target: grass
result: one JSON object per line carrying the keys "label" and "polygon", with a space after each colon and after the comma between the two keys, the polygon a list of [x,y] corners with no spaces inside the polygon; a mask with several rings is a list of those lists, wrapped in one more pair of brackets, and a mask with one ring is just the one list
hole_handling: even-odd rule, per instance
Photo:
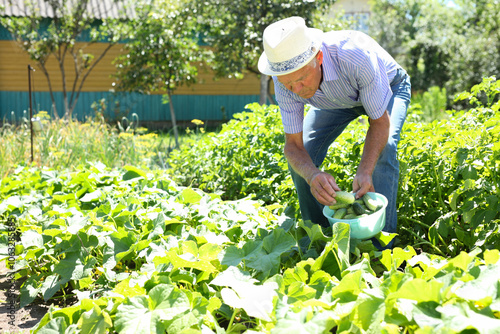
{"label": "grass", "polygon": [[[146,128],[131,129],[133,128],[114,127],[96,118],[81,122],[75,121],[51,120],[47,113],[42,112],[36,116],[41,119],[42,129],[35,132],[33,140],[33,163],[31,149],[31,132],[28,123],[13,127],[7,124],[0,128],[0,178],[12,173],[18,166],[42,166],[58,169],[73,168],[90,163],[101,162],[110,167],[117,167],[128,165],[151,169],[166,168],[165,163],[167,156],[175,146],[175,141],[171,132],[164,133],[148,132]],[[194,120],[197,129],[182,131],[180,144],[204,133],[203,128]]]}

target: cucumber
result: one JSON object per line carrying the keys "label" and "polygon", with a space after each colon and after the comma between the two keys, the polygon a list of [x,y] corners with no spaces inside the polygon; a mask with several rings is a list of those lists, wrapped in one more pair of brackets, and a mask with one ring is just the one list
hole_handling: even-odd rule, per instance
{"label": "cucumber", "polygon": [[345,208],[349,206],[349,204],[345,203],[336,203],[334,204],[329,206],[330,209],[335,210],[342,208]]}
{"label": "cucumber", "polygon": [[345,208],[341,208],[337,210],[336,210],[333,216],[333,218],[337,219],[341,219],[346,215],[347,211],[347,209]]}
{"label": "cucumber", "polygon": [[352,204],[355,200],[355,195],[352,193],[347,192],[343,191],[337,191],[336,194],[335,198],[337,202]]}
{"label": "cucumber", "polygon": [[355,214],[348,214],[344,216],[343,219],[352,219],[357,218],[357,215]]}
{"label": "cucumber", "polygon": [[356,202],[352,204],[352,208],[353,208],[355,214],[359,216],[360,215],[362,215],[366,213],[365,209],[364,209],[360,203]]}
{"label": "cucumber", "polygon": [[375,195],[370,193],[366,193],[362,198],[367,208],[372,211],[376,211],[383,206],[383,204]]}

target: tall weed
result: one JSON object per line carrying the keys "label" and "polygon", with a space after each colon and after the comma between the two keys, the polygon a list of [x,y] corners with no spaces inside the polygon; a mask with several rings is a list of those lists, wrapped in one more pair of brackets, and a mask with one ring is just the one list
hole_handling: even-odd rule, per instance
{"label": "tall weed", "polygon": [[118,167],[130,164],[145,168],[162,168],[161,160],[166,158],[161,156],[167,151],[165,138],[153,133],[144,134],[139,133],[135,134],[130,131],[123,131],[97,119],[89,119],[85,122],[56,120],[51,120],[47,114],[42,112],[38,116],[41,120],[42,127],[40,131],[36,131],[33,138],[33,155],[31,151],[31,131],[26,124],[15,127],[5,126],[1,129],[0,144],[0,171],[2,176],[7,175],[20,165],[31,165],[32,157],[34,166],[42,166],[57,169],[64,169],[86,164],[88,162],[101,162],[110,167]]}

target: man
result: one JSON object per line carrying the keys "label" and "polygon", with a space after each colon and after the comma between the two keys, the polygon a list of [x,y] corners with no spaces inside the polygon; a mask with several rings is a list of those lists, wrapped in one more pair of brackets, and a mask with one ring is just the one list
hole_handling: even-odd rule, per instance
{"label": "man", "polygon": [[[375,191],[387,196],[388,202],[384,231],[396,233],[397,221],[396,204],[399,173],[399,164],[397,158],[397,147],[410,99],[410,78],[401,67],[385,50],[366,34],[355,31],[333,31],[326,33],[306,26],[303,18],[291,17],[271,24],[265,30],[263,36],[264,51],[259,60],[258,66],[261,73],[272,76],[274,81],[276,98],[280,108],[285,134],[285,146],[284,151],[297,192],[303,219],[326,226],[330,226],[322,213],[323,206],[335,203],[336,191],[340,190],[333,176],[319,169],[330,146],[350,122],[362,115],[368,115],[369,123],[362,156],[351,189],[359,199],[367,192]],[[312,106],[304,118],[304,107],[307,104]]]}

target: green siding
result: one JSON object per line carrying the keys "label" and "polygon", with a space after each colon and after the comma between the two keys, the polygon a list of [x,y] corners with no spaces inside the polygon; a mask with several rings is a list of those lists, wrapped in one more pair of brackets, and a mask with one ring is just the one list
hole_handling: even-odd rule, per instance
{"label": "green siding", "polygon": [[[141,121],[171,121],[170,113],[168,104],[162,104],[162,95],[145,95],[136,93],[120,94],[115,94],[107,92],[81,92],[79,99],[73,115],[79,120],[84,120],[86,116],[91,116],[95,113],[90,106],[95,102],[105,97],[107,108],[105,115],[109,120],[119,120],[122,116],[130,117],[132,113],[137,113]],[[189,121],[193,119],[223,121],[231,118],[234,113],[244,111],[246,104],[259,101],[259,95],[173,95],[172,100],[178,121]],[[17,120],[21,118],[24,110],[29,111],[29,92],[21,92],[0,91],[0,121],[10,121],[12,110]],[[46,111],[52,114],[50,94],[46,92],[33,92],[32,97],[33,112]],[[63,108],[63,98],[62,93],[56,91],[55,96],[57,102],[56,106],[61,115]],[[225,117],[222,112],[223,108],[225,112]]]}

